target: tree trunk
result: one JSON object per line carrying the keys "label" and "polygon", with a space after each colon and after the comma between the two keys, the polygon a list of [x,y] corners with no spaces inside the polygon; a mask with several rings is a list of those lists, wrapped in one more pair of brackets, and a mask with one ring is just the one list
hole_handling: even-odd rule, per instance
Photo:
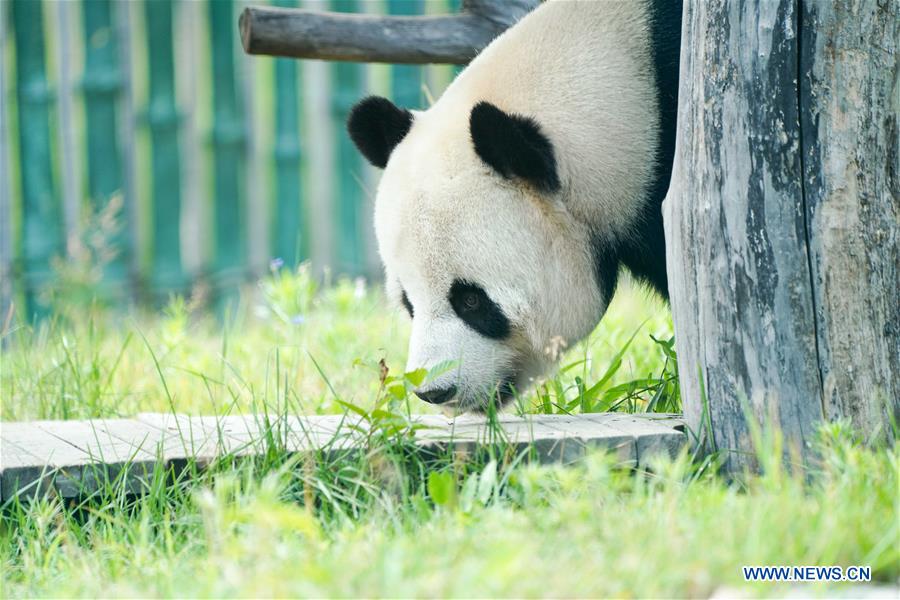
{"label": "tree trunk", "polygon": [[749,419],[778,425],[794,450],[804,457],[818,421],[847,417],[870,438],[894,436],[890,423],[900,401],[900,263],[898,181],[897,76],[898,4],[880,0],[748,0],[744,2],[693,0],[685,5],[676,157],[670,190],[664,205],[669,283],[686,419],[693,430],[706,433],[713,448],[728,451],[728,468],[754,467]]}

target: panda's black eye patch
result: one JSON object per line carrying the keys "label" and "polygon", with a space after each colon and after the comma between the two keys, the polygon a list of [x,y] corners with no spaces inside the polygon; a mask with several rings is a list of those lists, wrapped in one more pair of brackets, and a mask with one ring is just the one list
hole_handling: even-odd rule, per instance
{"label": "panda's black eye patch", "polygon": [[502,339],[508,336],[510,331],[510,324],[508,319],[497,304],[490,299],[482,287],[465,281],[455,280],[450,288],[448,299],[455,313],[469,326],[477,332],[489,338],[496,339]]}
{"label": "panda's black eye patch", "polygon": [[401,302],[403,306],[409,314],[410,318],[414,318],[414,312],[413,307],[406,294],[405,290],[402,290],[401,297]]}

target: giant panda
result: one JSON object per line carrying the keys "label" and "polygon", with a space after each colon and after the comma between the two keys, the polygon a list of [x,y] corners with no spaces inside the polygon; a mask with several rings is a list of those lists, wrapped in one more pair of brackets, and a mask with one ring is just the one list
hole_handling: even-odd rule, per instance
{"label": "giant panda", "polygon": [[681,0],[557,1],[543,3],[487,46],[426,111],[410,111],[380,97],[365,98],[352,109],[347,124],[350,137],[367,160],[383,170],[376,196],[374,222],[389,297],[407,311],[412,320],[407,369],[431,368],[448,362],[452,365],[415,391],[421,399],[455,412],[482,411],[496,403],[502,404],[554,367],[560,345],[571,345],[589,334],[600,321],[615,291],[621,267],[667,298],[667,287],[661,204],[668,186],[674,149],[681,18]]}

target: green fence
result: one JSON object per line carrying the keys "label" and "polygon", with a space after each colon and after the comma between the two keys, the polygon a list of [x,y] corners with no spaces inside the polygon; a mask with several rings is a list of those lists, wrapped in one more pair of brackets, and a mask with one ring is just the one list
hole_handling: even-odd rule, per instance
{"label": "green fence", "polygon": [[[202,286],[220,300],[230,299],[241,284],[266,271],[273,261],[288,267],[309,260],[318,271],[372,277],[379,275],[371,228],[372,196],[379,175],[363,162],[344,132],[344,121],[352,104],[369,92],[393,97],[401,105],[421,109],[452,80],[453,68],[329,63],[245,56],[240,48],[236,18],[246,3],[232,0],[4,0],[0,5],[0,88],[0,173],[0,262],[4,319],[12,305],[28,316],[48,311],[52,290],[76,281],[111,302],[152,302]],[[457,8],[455,0],[335,0],[299,3],[308,9],[401,14],[446,13]],[[298,6],[297,0],[273,0],[279,6]]]}

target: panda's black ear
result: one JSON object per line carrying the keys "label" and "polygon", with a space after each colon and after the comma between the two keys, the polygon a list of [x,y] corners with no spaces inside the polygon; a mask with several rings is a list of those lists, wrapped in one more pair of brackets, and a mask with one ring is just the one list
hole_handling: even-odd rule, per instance
{"label": "panda's black ear", "polygon": [[374,166],[384,169],[394,148],[407,134],[412,124],[413,118],[411,111],[399,108],[386,98],[374,96],[370,96],[357,103],[352,109],[348,118],[347,127],[350,137],[365,158]]}
{"label": "panda's black ear", "polygon": [[470,117],[470,131],[475,151],[480,158],[505,178],[520,178],[531,183],[539,190],[549,192],[559,191],[560,185],[553,145],[532,118],[514,114],[508,114],[493,104],[482,101],[473,107]]}

